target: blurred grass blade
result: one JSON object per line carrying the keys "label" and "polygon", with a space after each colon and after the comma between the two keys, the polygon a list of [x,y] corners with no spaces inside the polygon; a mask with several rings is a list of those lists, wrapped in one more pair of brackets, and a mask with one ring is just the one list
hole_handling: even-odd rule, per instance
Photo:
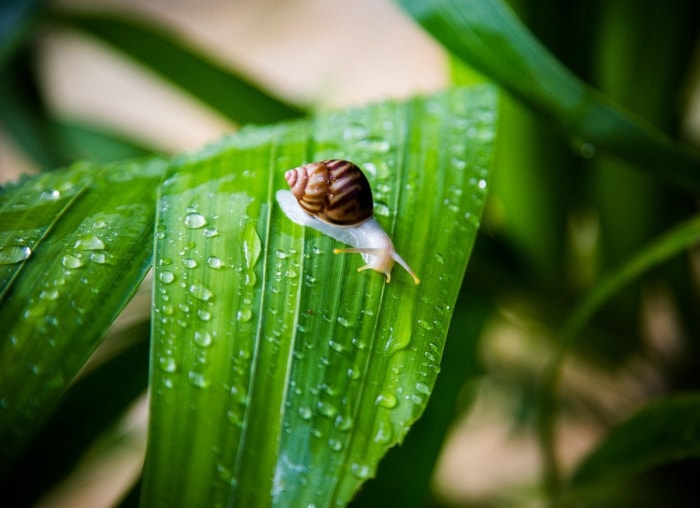
{"label": "blurred grass blade", "polygon": [[696,191],[700,190],[700,152],[685,146],[625,111],[606,97],[586,85],[560,63],[520,22],[504,2],[497,0],[399,0],[404,8],[445,47],[479,71],[488,76],[533,109],[555,120],[567,133],[574,148],[587,158],[600,150],[625,159],[649,170],[658,178],[667,180]]}
{"label": "blurred grass blade", "polygon": [[49,19],[83,31],[99,39],[132,58],[173,84],[181,88],[216,111],[238,124],[254,123],[268,123],[303,115],[301,110],[264,92],[260,87],[251,83],[245,78],[221,67],[204,54],[186,46],[172,34],[157,28],[151,23],[147,25],[136,20],[103,14],[56,11],[52,13]]}
{"label": "blurred grass blade", "polygon": [[612,297],[633,281],[649,270],[679,255],[700,242],[700,216],[696,216],[680,224],[667,232],[644,249],[638,252],[636,256],[626,263],[619,269],[600,281],[583,301],[579,305],[563,327],[561,335],[568,341],[572,340],[579,334],[595,312]]}
{"label": "blurred grass blade", "polygon": [[658,402],[650,404],[628,419],[611,430],[594,450],[586,456],[576,470],[567,486],[564,499],[576,505],[577,496],[584,495],[584,499],[592,497],[591,490],[603,490],[613,484],[619,483],[657,467],[690,458],[700,458],[700,394],[668,397]]}
{"label": "blurred grass blade", "polygon": [[625,287],[649,270],[662,264],[700,243],[700,215],[684,222],[669,231],[656,240],[617,270],[601,280],[577,307],[567,320],[560,333],[560,350],[548,367],[541,386],[539,435],[546,460],[546,468],[550,488],[554,491],[558,490],[560,482],[560,474],[556,451],[554,431],[556,390],[560,368],[568,349],[595,313],[607,302]]}
{"label": "blurred grass blade", "polygon": [[[156,187],[167,165],[163,161],[153,160],[136,163],[131,162],[100,167],[81,165],[58,172],[56,178],[63,187],[53,184],[44,188],[32,188],[33,196],[47,195],[57,199],[88,177],[90,186],[60,217],[57,222],[25,262],[0,307],[0,446],[0,471],[6,467],[50,413],[59,396],[95,348],[114,319],[137,288],[151,262]],[[2,225],[13,235],[20,235],[25,230],[46,222],[48,218],[16,213],[16,223]],[[37,211],[43,214],[52,210],[39,207]],[[13,187],[2,192],[13,193]]]}
{"label": "blurred grass blade", "polygon": [[53,127],[53,122],[42,97],[34,68],[32,66],[33,54],[27,47],[13,56],[0,71],[0,124],[17,145],[43,168],[54,168],[69,164],[73,160],[66,151],[62,141]]}
{"label": "blurred grass blade", "polygon": [[[157,220],[149,449],[144,474],[142,505],[332,506],[346,504],[364,481],[374,475],[379,461],[389,448],[400,442],[425,407],[438,372],[447,328],[482,213],[494,139],[496,96],[493,87],[484,86],[453,91],[403,103],[389,102],[272,127],[248,128],[197,155],[179,159],[163,185]],[[286,187],[284,171],[301,163],[333,157],[352,160],[364,169],[373,187],[376,217],[393,239],[397,249],[422,278],[419,287],[397,267],[389,284],[376,272],[356,272],[362,261],[358,255],[333,255],[335,240],[289,221],[274,201],[275,190]]]}
{"label": "blurred grass blade", "polygon": [[70,152],[75,160],[85,160],[100,163],[107,163],[132,158],[144,157],[155,153],[153,149],[113,132],[108,131],[86,123],[69,121],[56,123],[56,129],[64,143],[70,146]]}

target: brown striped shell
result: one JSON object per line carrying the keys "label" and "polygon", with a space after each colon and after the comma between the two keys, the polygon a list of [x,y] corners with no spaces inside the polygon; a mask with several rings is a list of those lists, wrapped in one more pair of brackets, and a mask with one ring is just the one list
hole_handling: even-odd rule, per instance
{"label": "brown striped shell", "polygon": [[309,214],[327,223],[345,226],[358,225],[373,216],[373,200],[372,193],[368,180],[358,166],[346,160],[331,159],[312,163],[285,172],[285,178],[300,206]]}

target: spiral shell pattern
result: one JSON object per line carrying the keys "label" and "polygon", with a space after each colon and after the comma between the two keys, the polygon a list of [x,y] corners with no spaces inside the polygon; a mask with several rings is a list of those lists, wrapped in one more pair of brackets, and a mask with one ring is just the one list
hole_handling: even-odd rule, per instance
{"label": "spiral shell pattern", "polygon": [[333,159],[308,164],[285,172],[285,178],[300,206],[309,214],[327,223],[345,226],[358,225],[373,216],[373,200],[372,193],[368,180],[358,166],[346,160]]}

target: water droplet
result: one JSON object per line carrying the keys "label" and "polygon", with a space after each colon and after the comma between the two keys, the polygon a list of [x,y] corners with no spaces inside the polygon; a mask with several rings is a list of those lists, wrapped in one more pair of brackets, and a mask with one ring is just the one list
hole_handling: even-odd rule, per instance
{"label": "water droplet", "polygon": [[244,257],[247,270],[246,269],[245,283],[250,286],[255,285],[257,281],[255,273],[255,266],[261,254],[261,241],[252,222],[246,225],[246,226],[243,232],[243,241]]}
{"label": "water droplet", "polygon": [[211,238],[216,236],[219,234],[217,229],[215,228],[205,228],[202,234],[206,238]]}
{"label": "water droplet", "polygon": [[342,353],[344,351],[344,347],[339,343],[335,341],[331,340],[329,340],[328,344],[330,348],[338,353]]}
{"label": "water droplet", "polygon": [[61,196],[60,192],[57,190],[51,189],[49,190],[45,190],[41,192],[40,197],[41,200],[49,201],[53,201],[58,200]]}
{"label": "water droplet", "polygon": [[90,255],[90,260],[95,263],[100,265],[105,264],[107,263],[108,259],[107,255],[103,252],[91,252]]}
{"label": "water droplet", "polygon": [[432,324],[424,320],[420,319],[417,322],[420,327],[428,331],[432,330],[433,328]]}
{"label": "water droplet", "polygon": [[168,356],[161,356],[159,359],[159,366],[162,371],[168,373],[172,373],[176,371],[177,365],[175,361],[172,357]]}
{"label": "water droplet", "polygon": [[374,205],[374,214],[378,216],[380,216],[387,217],[391,215],[390,208],[385,204],[381,202],[375,202]]}
{"label": "water droplet", "polygon": [[194,341],[197,346],[204,348],[208,347],[213,343],[212,335],[207,331],[196,331],[194,335]]}
{"label": "water droplet", "polygon": [[287,254],[283,251],[278,249],[276,250],[275,251],[275,256],[279,259],[285,259],[287,258]]}
{"label": "water droplet", "polygon": [[391,149],[391,145],[388,140],[382,138],[377,136],[370,136],[357,143],[361,147],[377,153],[387,153]]}
{"label": "water droplet", "polygon": [[89,234],[81,237],[74,243],[74,248],[85,251],[90,251],[101,250],[105,248],[104,242],[97,236],[93,234]]}
{"label": "water droplet", "polygon": [[360,370],[357,366],[354,365],[349,368],[348,367],[347,374],[348,378],[352,380],[356,380],[360,378],[361,371]]}
{"label": "water droplet", "polygon": [[429,395],[430,393],[430,388],[427,384],[420,382],[418,383],[417,383],[415,387],[418,392],[423,394],[425,395]]}
{"label": "water droplet", "polygon": [[175,280],[175,276],[172,272],[168,271],[164,271],[160,272],[158,277],[160,281],[164,284],[170,284]]}
{"label": "water droplet", "polygon": [[64,267],[68,269],[74,269],[82,267],[85,263],[79,257],[69,254],[65,254],[62,259],[61,262]]}
{"label": "water droplet", "polygon": [[381,420],[378,423],[377,428],[373,440],[375,443],[382,444],[387,444],[391,441],[393,436],[393,432],[390,424]]}
{"label": "water droplet", "polygon": [[213,294],[209,289],[201,285],[196,284],[192,284],[189,288],[189,292],[197,299],[203,301],[208,301],[212,298]]}
{"label": "water droplet", "polygon": [[57,299],[59,295],[59,291],[55,288],[51,288],[40,292],[39,298],[46,300],[53,300]]}
{"label": "water droplet", "polygon": [[205,310],[201,309],[199,310],[198,310],[197,314],[200,320],[205,321],[209,321],[211,318],[211,313]]}
{"label": "water droplet", "polygon": [[206,377],[203,373],[194,371],[190,371],[188,374],[188,378],[193,387],[200,388],[204,388],[208,387],[209,383],[208,379]]}
{"label": "water droplet", "polygon": [[337,318],[337,322],[342,326],[347,328],[352,326],[352,322],[349,320],[341,316],[340,316]]}
{"label": "water droplet", "polygon": [[390,356],[397,352],[405,349],[409,346],[411,337],[410,338],[410,334],[395,334],[392,327],[392,330],[390,336],[385,348],[386,353]]}
{"label": "water droplet", "polygon": [[351,429],[352,425],[352,417],[339,415],[335,418],[334,427],[340,431],[345,432]]}
{"label": "water droplet", "polygon": [[197,267],[198,265],[197,261],[191,258],[184,258],[183,261],[184,266],[191,269]]}
{"label": "water droplet", "polygon": [[246,307],[241,309],[240,309],[237,314],[237,320],[240,322],[249,322],[252,318],[253,313],[251,308]]}
{"label": "water droplet", "polygon": [[351,466],[351,472],[356,478],[361,479],[367,479],[371,473],[371,469],[369,465],[357,463],[353,463]]}
{"label": "water droplet", "polygon": [[210,268],[217,269],[221,268],[223,266],[223,262],[219,258],[214,256],[210,256],[207,260],[207,264]]}
{"label": "water droplet", "polygon": [[197,212],[192,212],[187,214],[184,218],[184,222],[185,226],[191,229],[199,229],[207,224],[206,218],[201,214]]}
{"label": "water droplet", "polygon": [[381,393],[376,397],[375,403],[380,406],[388,409],[392,409],[396,407],[398,403],[397,398],[393,394],[385,393]]}
{"label": "water droplet", "polygon": [[311,419],[312,415],[312,411],[309,407],[305,406],[301,406],[298,410],[298,414],[301,419],[307,421]]}
{"label": "water droplet", "polygon": [[27,259],[31,254],[31,250],[28,246],[15,244],[13,245],[8,245],[0,248],[0,265],[6,265],[19,263]]}
{"label": "water droplet", "polygon": [[343,448],[343,442],[339,440],[334,438],[330,438],[327,443],[329,448],[333,451],[338,452],[342,450]]}
{"label": "water droplet", "polygon": [[318,400],[316,406],[318,413],[323,416],[331,418],[335,418],[338,412],[337,408],[332,404],[329,403],[322,400]]}

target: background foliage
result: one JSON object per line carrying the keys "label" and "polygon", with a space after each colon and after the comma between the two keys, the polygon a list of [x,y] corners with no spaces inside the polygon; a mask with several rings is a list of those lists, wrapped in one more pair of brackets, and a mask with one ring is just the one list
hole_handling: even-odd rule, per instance
{"label": "background foliage", "polygon": [[[596,2],[513,1],[509,7],[500,2],[442,0],[400,1],[404,10],[449,52],[454,85],[491,80],[503,88],[496,159],[485,218],[454,311],[438,380],[423,418],[415,424],[401,447],[392,449],[354,502],[358,506],[385,504],[421,506],[427,503],[472,506],[543,504],[685,506],[693,501],[693,480],[698,474],[698,302],[696,193],[700,185],[700,160],[692,145],[690,124],[693,89],[697,90],[698,9],[693,1],[677,0],[642,9],[634,1]],[[0,9],[0,118],[6,135],[42,168],[54,168],[82,159],[96,162],[75,167],[73,183],[57,201],[37,193],[31,200],[46,216],[70,206],[91,185],[109,185],[93,173],[106,162],[154,152],[132,135],[108,133],[102,128],[57,116],[47,105],[35,65],[37,36],[48,27],[78,30],[111,45],[236,123],[270,123],[301,115],[305,107],[280,100],[241,73],[224,70],[213,59],[162,28],[118,16],[50,9],[38,2],[9,1]],[[41,432],[5,474],[2,483],[17,500],[28,502],[61,482],[74,465],[96,450],[110,450],[119,443],[119,418],[146,385],[149,326],[138,320],[119,333],[118,352],[75,382]],[[455,495],[435,464],[441,449],[444,457],[463,457],[460,482],[473,487],[470,477],[490,463],[496,478],[488,488]],[[486,428],[506,428],[499,445],[480,449],[474,446]],[[522,443],[533,445],[537,458],[514,474],[506,465],[522,457]],[[164,170],[162,159],[152,159],[143,178],[160,179]],[[22,183],[28,197],[53,177],[49,174]],[[2,301],[3,323],[10,323],[22,312]],[[65,234],[79,234],[70,245],[91,245],[76,224]],[[466,448],[447,436],[451,427],[455,435],[477,436]],[[85,202],[86,214],[107,211],[110,204]],[[40,240],[51,224],[33,224],[33,238]],[[135,255],[132,269],[139,274],[148,263]],[[122,303],[134,288],[109,293]],[[137,503],[138,483],[123,504]],[[143,204],[155,196],[145,192],[133,200]],[[2,282],[11,282],[18,274],[9,270]],[[21,487],[31,477],[31,493]]]}

